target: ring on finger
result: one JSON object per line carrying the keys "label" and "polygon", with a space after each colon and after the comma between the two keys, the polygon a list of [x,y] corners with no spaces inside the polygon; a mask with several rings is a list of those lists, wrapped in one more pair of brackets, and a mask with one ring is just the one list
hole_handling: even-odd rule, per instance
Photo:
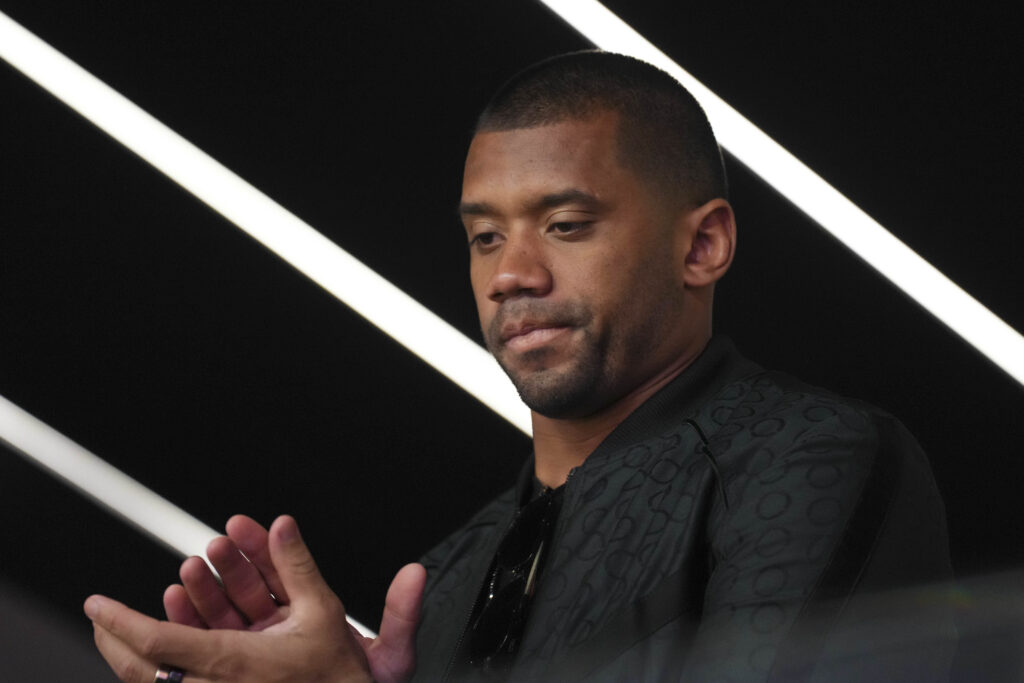
{"label": "ring on finger", "polygon": [[165,665],[159,665],[155,674],[154,683],[159,683],[162,681],[168,681],[172,683],[180,683],[184,680],[185,673],[183,670]]}

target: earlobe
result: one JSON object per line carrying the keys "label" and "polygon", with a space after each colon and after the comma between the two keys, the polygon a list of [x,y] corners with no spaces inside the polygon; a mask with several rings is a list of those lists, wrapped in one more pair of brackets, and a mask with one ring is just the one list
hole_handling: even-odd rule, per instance
{"label": "earlobe", "polygon": [[736,231],[734,214],[728,202],[723,199],[715,199],[690,212],[685,219],[687,234],[691,236],[688,252],[685,256],[683,265],[684,281],[687,286],[693,288],[705,287],[714,283],[726,273],[732,261],[736,243]]}

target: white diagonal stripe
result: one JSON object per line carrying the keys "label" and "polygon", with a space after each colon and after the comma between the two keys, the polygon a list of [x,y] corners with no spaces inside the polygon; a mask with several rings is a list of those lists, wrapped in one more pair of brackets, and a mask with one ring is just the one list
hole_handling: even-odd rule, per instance
{"label": "white diagonal stripe", "polygon": [[[205,550],[208,543],[219,534],[195,518],[0,395],[0,440],[102,506],[121,517],[131,525],[183,556],[198,555],[209,563]],[[350,618],[350,622],[365,635],[375,635],[366,626]]]}
{"label": "white diagonal stripe", "polygon": [[0,12],[0,56],[272,251],[511,423],[528,434],[531,428],[529,413],[510,382],[488,352],[446,322],[224,166]]}
{"label": "white diagonal stripe", "polygon": [[691,92],[705,110],[721,145],[748,167],[880,273],[1020,383],[1024,385],[1024,337],[916,253],[652,44],[596,0],[540,0],[599,48],[635,57],[655,65],[673,76]]}

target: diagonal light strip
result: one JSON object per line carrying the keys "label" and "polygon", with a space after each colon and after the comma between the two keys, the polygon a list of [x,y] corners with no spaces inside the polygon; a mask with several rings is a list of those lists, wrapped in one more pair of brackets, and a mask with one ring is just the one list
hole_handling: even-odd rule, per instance
{"label": "diagonal light strip", "polygon": [[492,357],[473,341],[224,166],[9,18],[0,12],[0,56],[23,73],[279,256],[524,432],[530,433],[530,413]]}
{"label": "diagonal light strip", "polygon": [[696,98],[705,110],[721,145],[748,167],[880,273],[1020,383],[1024,385],[1024,337],[963,290],[687,72],[627,24],[596,0],[540,0],[599,48],[639,58],[663,69],[683,84]]}
{"label": "diagonal light strip", "polygon": [[[21,453],[27,455],[48,471],[76,488],[102,506],[106,506],[126,521],[183,556],[203,555],[206,544],[218,535],[215,531],[111,465],[0,395],[0,440]],[[119,501],[118,506],[112,506],[109,501]]]}
{"label": "diagonal light strip", "polygon": [[[205,553],[206,544],[219,534],[209,527],[0,395],[0,441],[27,456],[56,476],[79,490],[101,506],[113,512],[130,524],[183,556],[199,555],[209,563]],[[350,622],[365,635],[375,635],[366,626],[350,618]]]}

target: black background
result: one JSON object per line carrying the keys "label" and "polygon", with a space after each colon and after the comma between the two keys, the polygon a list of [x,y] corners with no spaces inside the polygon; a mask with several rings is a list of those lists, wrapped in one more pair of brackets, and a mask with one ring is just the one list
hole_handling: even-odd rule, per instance
{"label": "black background", "polygon": [[[530,446],[527,438],[171,182],[8,66],[0,64],[0,393],[217,529],[240,510],[268,523],[283,511],[297,516],[324,572],[355,617],[375,626],[389,578],[510,481]],[[516,70],[542,57],[591,45],[535,2],[339,3],[0,0],[4,11],[345,248],[468,335],[479,338],[467,277],[464,239],[454,213],[469,128],[491,91]],[[1011,325],[1024,330],[1021,226],[1016,206],[1022,174],[1020,16],[944,4],[692,3],[618,1],[606,5]],[[963,577],[1024,565],[1024,511],[1019,503],[1024,397],[1021,386],[973,350],[727,155],[740,232],[738,258],[718,294],[716,325],[758,362],[875,403],[900,416],[928,451],[947,504],[955,565]],[[0,450],[0,579],[91,638],[79,604],[91,592],[104,592],[157,616],[163,587],[175,578],[178,558],[8,451]]]}

